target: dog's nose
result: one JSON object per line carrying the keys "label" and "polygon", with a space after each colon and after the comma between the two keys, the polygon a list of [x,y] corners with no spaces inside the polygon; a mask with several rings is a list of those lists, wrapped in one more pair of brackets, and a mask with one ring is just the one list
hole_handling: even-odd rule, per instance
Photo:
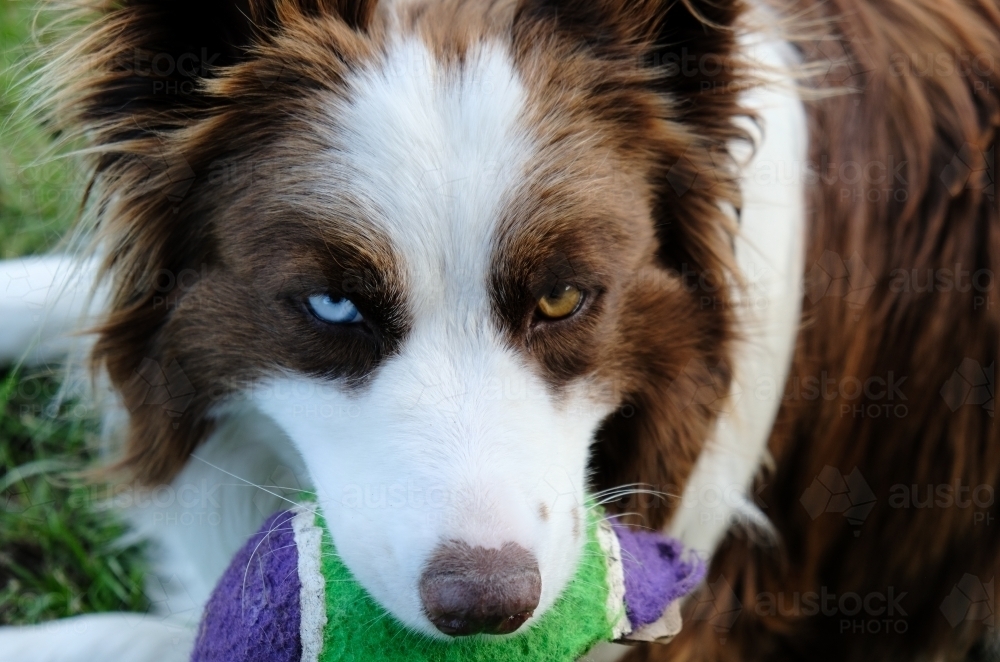
{"label": "dog's nose", "polygon": [[430,620],[441,632],[455,637],[480,633],[507,634],[516,631],[533,613],[538,604],[541,590],[541,577],[537,562],[531,553],[519,545],[509,542],[497,549],[471,546],[454,540],[439,547],[429,561],[420,579],[419,589],[424,608]]}

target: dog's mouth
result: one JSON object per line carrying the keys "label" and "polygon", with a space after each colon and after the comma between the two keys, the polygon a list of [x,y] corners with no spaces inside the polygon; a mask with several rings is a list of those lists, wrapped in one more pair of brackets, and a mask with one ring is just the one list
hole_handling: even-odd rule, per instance
{"label": "dog's mouth", "polygon": [[[474,526],[442,527],[423,540],[410,539],[403,545],[396,537],[372,536],[371,530],[386,530],[385,523],[364,522],[364,513],[338,513],[332,515],[337,554],[353,576],[362,584],[374,600],[403,624],[438,639],[490,636],[520,635],[542,619],[561,598],[573,580],[588,541],[589,530],[576,532],[569,514],[561,522],[532,523],[515,516],[511,516],[487,534]],[[420,528],[430,522],[422,512],[402,527]],[[361,529],[368,532],[368,539],[361,544]],[[452,513],[446,513],[442,519],[448,520]]]}

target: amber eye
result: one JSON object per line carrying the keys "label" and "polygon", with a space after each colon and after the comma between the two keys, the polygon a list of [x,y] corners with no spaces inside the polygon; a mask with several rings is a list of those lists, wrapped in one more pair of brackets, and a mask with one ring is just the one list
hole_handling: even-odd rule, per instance
{"label": "amber eye", "polygon": [[552,291],[538,299],[537,311],[545,318],[552,320],[562,319],[574,313],[579,307],[583,299],[583,291],[569,284],[559,284],[554,287]]}

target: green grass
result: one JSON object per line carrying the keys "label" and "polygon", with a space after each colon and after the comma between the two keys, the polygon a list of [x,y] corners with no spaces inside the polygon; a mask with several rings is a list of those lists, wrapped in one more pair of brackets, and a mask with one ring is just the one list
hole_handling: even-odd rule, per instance
{"label": "green grass", "polygon": [[62,238],[76,213],[81,195],[80,177],[75,173],[73,160],[51,158],[52,135],[24,111],[24,79],[32,69],[25,64],[37,50],[30,35],[35,3],[19,0],[0,0],[0,259],[42,251],[54,245]]}
{"label": "green grass", "polygon": [[140,550],[116,545],[125,529],[98,506],[104,491],[73,474],[90,462],[97,429],[90,411],[81,402],[70,400],[60,406],[56,401],[57,381],[47,376],[21,378],[11,374],[0,385],[0,465],[8,469],[0,477],[0,497],[4,506],[0,520],[0,624],[28,623],[89,612],[115,610],[141,610],[144,606]]}
{"label": "green grass", "polygon": [[[18,374],[0,371],[0,625],[31,623],[90,612],[116,610],[143,610],[146,605],[142,590],[143,568],[140,549],[118,544],[125,528],[100,508],[101,489],[81,479],[77,473],[93,461],[97,427],[91,412],[80,402],[71,398],[62,402],[56,397],[59,386],[58,375]],[[22,87],[31,67],[24,65],[36,49],[30,37],[34,3],[17,0],[0,0],[0,259],[41,252],[53,248],[68,231],[83,192],[71,159],[51,160],[53,135],[24,109]]]}

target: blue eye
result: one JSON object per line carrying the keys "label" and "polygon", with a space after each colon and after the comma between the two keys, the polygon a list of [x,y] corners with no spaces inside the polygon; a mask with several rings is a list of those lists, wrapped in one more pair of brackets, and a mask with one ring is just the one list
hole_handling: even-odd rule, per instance
{"label": "blue eye", "polygon": [[363,317],[353,303],[348,299],[342,297],[334,298],[327,294],[311,295],[307,300],[309,309],[315,316],[324,321],[333,324],[354,324],[362,321]]}

